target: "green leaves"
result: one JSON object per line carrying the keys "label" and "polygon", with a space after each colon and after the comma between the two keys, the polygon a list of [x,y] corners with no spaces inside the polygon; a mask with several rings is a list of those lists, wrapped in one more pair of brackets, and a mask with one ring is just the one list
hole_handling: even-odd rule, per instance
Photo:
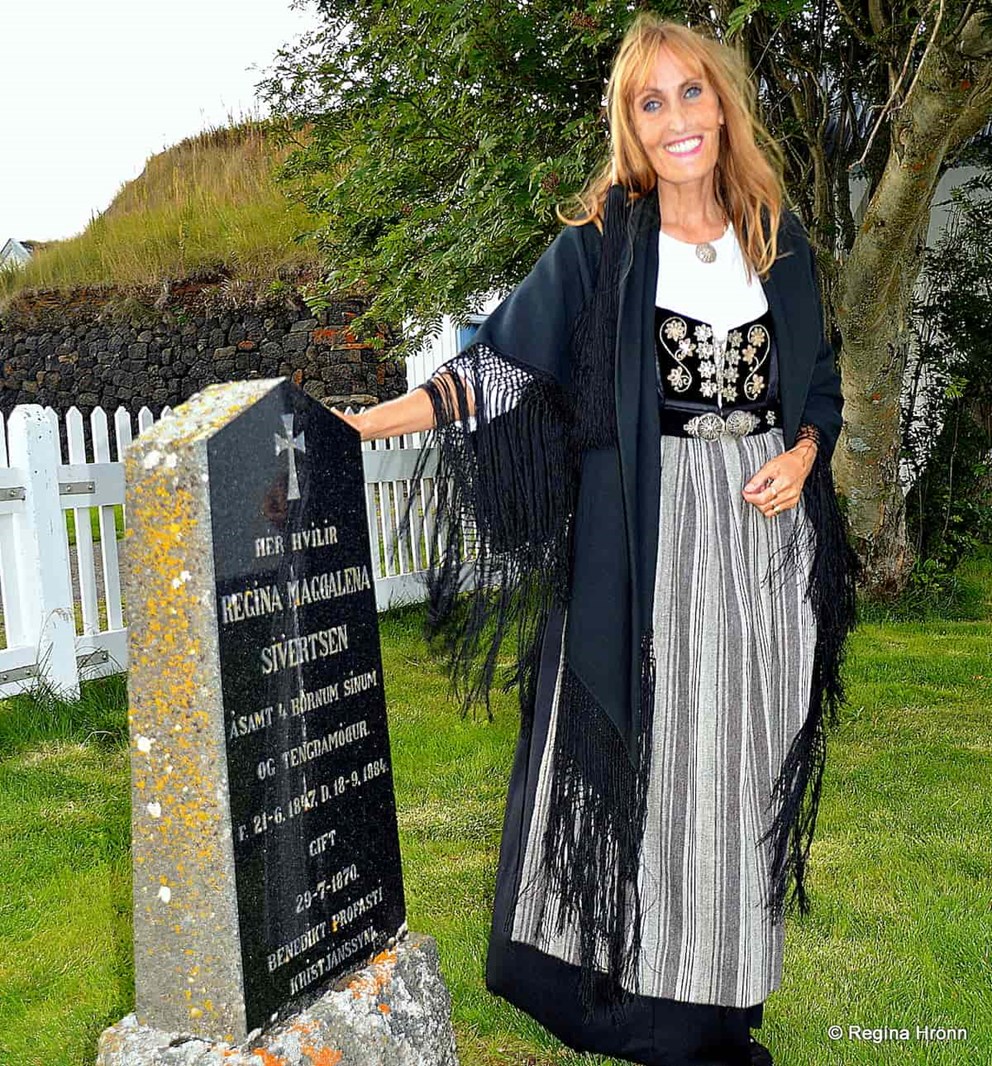
{"label": "green leaves", "polygon": [[391,4],[326,0],[320,4],[328,29],[282,53],[260,89],[275,113],[284,117],[290,128],[308,124],[311,137],[283,167],[281,178],[288,192],[321,220],[313,235],[327,264],[326,275],[310,294],[315,308],[337,289],[367,293],[372,303],[351,325],[360,338],[369,339],[380,324],[409,324],[393,358],[412,352],[445,312],[463,318],[479,309],[488,292],[508,290],[524,276],[561,227],[554,213],[604,159],[609,148],[600,112],[610,60],[630,12],[625,4],[596,2],[571,7],[554,0],[427,3],[419,0]]}
{"label": "green leaves", "polygon": [[756,11],[762,8],[762,0],[745,0],[745,2],[732,9],[727,16],[727,37],[731,38],[740,33]]}

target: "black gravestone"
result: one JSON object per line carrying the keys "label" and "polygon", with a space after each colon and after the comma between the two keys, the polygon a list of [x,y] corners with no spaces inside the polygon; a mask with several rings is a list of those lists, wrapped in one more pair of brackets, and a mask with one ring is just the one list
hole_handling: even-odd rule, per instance
{"label": "black gravestone", "polygon": [[313,993],[335,976],[359,966],[385,947],[405,923],[405,910],[360,439],[354,428],[285,381],[210,438],[207,451],[214,545],[219,645],[247,1029],[266,1026],[291,1000]]}

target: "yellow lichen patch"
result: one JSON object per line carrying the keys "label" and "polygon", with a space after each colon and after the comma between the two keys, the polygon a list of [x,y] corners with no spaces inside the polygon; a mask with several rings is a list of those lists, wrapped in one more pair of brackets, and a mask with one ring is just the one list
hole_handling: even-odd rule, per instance
{"label": "yellow lichen patch", "polygon": [[[135,587],[130,588],[130,649],[132,656],[130,726],[135,745],[142,738],[155,737],[154,744],[144,739],[142,773],[133,777],[135,790],[148,791],[149,782],[155,783],[148,818],[136,817],[134,850],[139,863],[147,858],[159,884],[180,888],[184,912],[192,921],[158,926],[178,941],[172,950],[175,957],[196,974],[204,952],[196,947],[201,918],[216,910],[216,893],[207,889],[224,857],[218,855],[216,826],[223,816],[217,799],[216,768],[224,735],[211,733],[211,719],[222,714],[219,706],[212,713],[205,701],[216,696],[203,685],[205,648],[198,628],[210,625],[213,600],[211,544],[202,522],[205,512],[199,498],[206,488],[200,480],[201,463],[193,456],[174,458],[159,445],[159,460],[150,461],[150,443],[143,451],[140,446],[126,459],[130,539],[129,569]],[[146,912],[156,926],[165,915]]]}

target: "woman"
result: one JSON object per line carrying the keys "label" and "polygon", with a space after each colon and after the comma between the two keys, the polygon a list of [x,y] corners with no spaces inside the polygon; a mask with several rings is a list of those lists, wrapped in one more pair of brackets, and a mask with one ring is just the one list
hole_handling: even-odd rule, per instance
{"label": "woman", "polygon": [[[428,572],[428,636],[445,638],[454,686],[468,705],[488,698],[502,638],[513,630],[522,721],[506,809],[486,974],[487,987],[532,1015],[571,1047],[649,1064],[771,1062],[747,1030],[761,1024],[763,1001],[780,983],[787,881],[805,914],[804,869],[813,833],[824,755],[825,729],[843,698],[839,674],[846,636],[855,623],[855,570],[828,466],[841,426],[842,395],[826,336],[812,251],[798,218],[783,209],[780,171],[756,145],[762,139],[777,165],[780,153],[755,115],[754,91],[732,51],[683,27],[641,12],[624,38],[607,88],[612,154],[581,198],[586,215],[568,223],[520,286],[488,317],[469,346],[408,395],[348,418],[366,439],[433,427],[444,496]],[[458,598],[467,561],[474,565],[475,589]]]}

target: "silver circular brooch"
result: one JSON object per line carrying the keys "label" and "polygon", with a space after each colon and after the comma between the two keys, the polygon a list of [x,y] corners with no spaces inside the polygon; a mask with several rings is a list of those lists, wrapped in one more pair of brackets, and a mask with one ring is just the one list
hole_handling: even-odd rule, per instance
{"label": "silver circular brooch", "polygon": [[723,428],[723,420],[720,415],[713,411],[692,417],[685,425],[685,429],[690,435],[709,440],[714,440],[719,436]]}
{"label": "silver circular brooch", "polygon": [[735,409],[729,413],[726,419],[726,424],[727,428],[730,432],[740,436],[746,435],[759,424],[760,420],[753,412],[739,409]]}

